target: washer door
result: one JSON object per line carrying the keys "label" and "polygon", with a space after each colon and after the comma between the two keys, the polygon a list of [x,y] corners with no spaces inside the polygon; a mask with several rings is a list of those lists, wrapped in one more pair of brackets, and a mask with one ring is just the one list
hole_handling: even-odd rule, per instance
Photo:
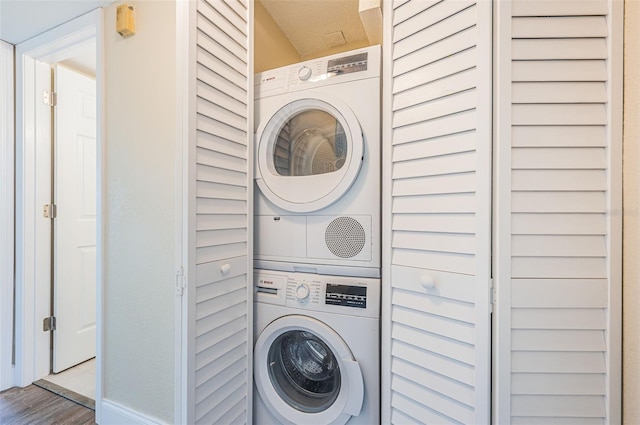
{"label": "washer door", "polygon": [[327,207],[342,197],[349,189],[357,177],[362,163],[364,146],[362,131],[354,113],[341,102],[318,93],[311,97],[295,100],[280,107],[268,120],[260,125],[256,136],[257,144],[257,156],[256,179],[261,192],[273,203],[279,207],[292,212],[311,212]]}
{"label": "washer door", "polygon": [[290,315],[278,319],[269,324],[261,333],[256,343],[254,351],[254,371],[255,383],[261,398],[270,412],[284,424],[328,424],[341,425],[345,423],[353,416],[359,415],[363,404],[364,392],[362,372],[346,344],[338,334],[325,324],[308,316]]}

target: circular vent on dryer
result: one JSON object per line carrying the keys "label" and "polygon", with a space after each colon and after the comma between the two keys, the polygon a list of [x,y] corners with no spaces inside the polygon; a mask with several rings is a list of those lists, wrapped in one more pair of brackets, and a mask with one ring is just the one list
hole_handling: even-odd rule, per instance
{"label": "circular vent on dryer", "polygon": [[359,254],[365,245],[366,237],[365,231],[362,225],[355,219],[348,217],[338,217],[329,224],[325,232],[325,241],[328,249],[335,255],[342,258],[350,258]]}

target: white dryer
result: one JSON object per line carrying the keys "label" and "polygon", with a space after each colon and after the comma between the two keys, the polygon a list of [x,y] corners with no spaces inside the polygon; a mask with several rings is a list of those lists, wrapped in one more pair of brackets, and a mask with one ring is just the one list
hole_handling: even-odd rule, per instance
{"label": "white dryer", "polygon": [[317,425],[370,425],[379,423],[380,413],[379,390],[379,331],[380,279],[323,276],[301,273],[257,271],[254,277],[255,289],[254,344],[254,425],[296,424]]}
{"label": "white dryer", "polygon": [[272,70],[257,75],[255,90],[256,135],[255,178],[258,187],[255,191],[255,267],[274,270],[311,272],[325,274],[371,277],[380,277],[380,195],[381,187],[380,156],[380,46],[375,46]]}

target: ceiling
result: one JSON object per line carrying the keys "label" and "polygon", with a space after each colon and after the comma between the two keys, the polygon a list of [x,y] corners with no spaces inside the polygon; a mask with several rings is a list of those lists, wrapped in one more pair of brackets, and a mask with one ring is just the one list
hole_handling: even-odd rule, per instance
{"label": "ceiling", "polygon": [[[331,42],[341,43],[344,36],[344,44],[367,43],[368,38],[359,13],[359,0],[260,0],[266,9],[297,51],[301,58],[305,58],[332,47]],[[114,2],[114,0],[0,0],[0,39],[13,44],[18,44],[63,23],[99,7],[104,7]],[[84,59],[78,58],[81,67],[89,66]],[[95,56],[95,53],[86,53],[85,57]]]}
{"label": "ceiling", "polygon": [[[32,0],[0,0],[0,39],[13,44],[18,44],[59,25],[84,14],[99,7],[103,7],[113,2],[113,0],[100,1],[90,0],[50,0],[46,1]],[[95,42],[88,41],[74,49],[74,55],[59,62],[63,65],[90,76],[96,76],[96,47]]]}
{"label": "ceiling", "polygon": [[361,20],[359,12],[359,0],[261,0],[261,2],[301,57],[304,58],[326,50],[330,47],[325,39],[333,37],[340,36],[336,32],[342,31],[346,44],[362,42],[368,42],[367,34]]}
{"label": "ceiling", "polygon": [[43,32],[99,7],[103,7],[114,2],[113,0],[0,0],[0,39],[12,44],[18,44],[31,38]]}

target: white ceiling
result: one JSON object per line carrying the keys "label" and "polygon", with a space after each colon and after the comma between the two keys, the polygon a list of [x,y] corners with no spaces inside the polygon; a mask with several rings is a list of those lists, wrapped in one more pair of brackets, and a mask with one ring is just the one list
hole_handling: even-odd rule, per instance
{"label": "white ceiling", "polygon": [[59,25],[94,9],[111,4],[115,0],[0,0],[0,39],[12,44],[18,44],[54,27]]}
{"label": "white ceiling", "polygon": [[302,58],[327,50],[330,46],[325,43],[324,35],[342,31],[347,44],[369,41],[359,14],[359,0],[260,0],[265,8],[286,36]]}

